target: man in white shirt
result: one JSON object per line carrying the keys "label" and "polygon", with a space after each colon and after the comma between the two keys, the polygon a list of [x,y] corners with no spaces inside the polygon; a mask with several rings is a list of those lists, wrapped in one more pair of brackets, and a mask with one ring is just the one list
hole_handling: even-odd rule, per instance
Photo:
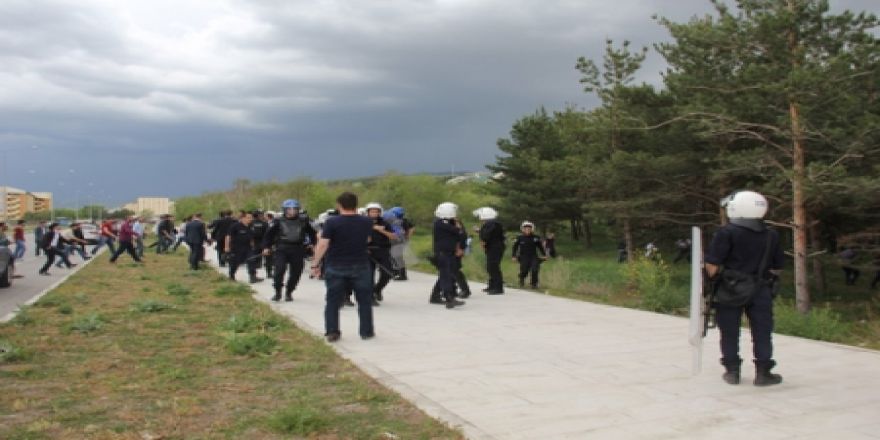
{"label": "man in white shirt", "polygon": [[132,225],[132,229],[135,235],[135,246],[138,257],[143,257],[144,249],[144,243],[145,227],[143,223],[143,217],[137,217]]}

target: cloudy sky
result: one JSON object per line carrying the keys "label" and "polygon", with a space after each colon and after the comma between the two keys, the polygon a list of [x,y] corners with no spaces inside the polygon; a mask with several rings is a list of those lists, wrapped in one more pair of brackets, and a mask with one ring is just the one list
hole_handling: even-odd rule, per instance
{"label": "cloudy sky", "polygon": [[[710,11],[708,0],[258,0],[0,0],[0,161],[0,184],[56,193],[57,204],[69,206],[90,200],[111,205],[142,195],[179,196],[228,187],[234,178],[285,180],[299,176],[330,178],[376,175],[391,169],[407,173],[481,169],[496,157],[495,139],[505,136],[514,120],[542,106],[557,110],[568,104],[589,108],[595,101],[581,91],[574,65],[578,56],[601,58],[605,37],[647,46],[668,36],[650,17],[654,13],[679,20]],[[658,84],[663,62],[653,53],[641,73],[645,81]],[[835,8],[880,9],[875,0],[832,1]]]}

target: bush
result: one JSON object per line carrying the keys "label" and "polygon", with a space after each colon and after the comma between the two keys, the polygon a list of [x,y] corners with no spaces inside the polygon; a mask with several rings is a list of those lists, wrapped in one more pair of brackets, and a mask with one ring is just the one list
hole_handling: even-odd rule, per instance
{"label": "bush", "polygon": [[227,347],[233,354],[240,355],[244,355],[271,354],[279,343],[276,339],[268,335],[261,333],[256,334],[244,334],[246,335],[233,334],[227,341]]}
{"label": "bush", "polygon": [[268,424],[272,429],[285,434],[301,436],[305,437],[323,431],[331,426],[330,422],[323,416],[322,412],[303,406],[292,406],[277,413],[270,418]]}
{"label": "bush", "polygon": [[191,289],[178,283],[173,283],[166,286],[166,291],[169,295],[176,296],[186,296],[192,293]]}
{"label": "bush", "polygon": [[778,302],[774,308],[775,330],[780,333],[812,339],[837,342],[843,342],[850,335],[851,325],[841,320],[840,314],[828,308],[815,307],[806,315],[800,314],[792,302]]}
{"label": "bush", "polygon": [[640,294],[643,308],[656,312],[667,313],[679,311],[688,307],[689,303],[689,293],[683,289],[671,287],[672,270],[661,258],[657,260],[642,258],[638,258],[633,262],[629,263],[623,268],[629,285]]}
{"label": "bush", "polygon": [[100,315],[93,313],[78,319],[68,326],[68,330],[87,334],[95,332],[101,329],[104,323]]}
{"label": "bush", "polygon": [[35,320],[30,314],[28,306],[20,306],[15,316],[11,321],[14,325],[21,326],[25,326],[34,324]]}
{"label": "bush", "polygon": [[58,312],[62,314],[68,315],[73,313],[73,309],[71,305],[67,304],[63,304],[58,307]]}
{"label": "bush", "polygon": [[565,290],[569,290],[573,277],[574,270],[572,264],[561,257],[548,264],[544,263],[546,269],[541,272],[541,285],[549,289],[560,291]]}
{"label": "bush", "polygon": [[222,330],[228,331],[234,333],[246,333],[254,331],[269,331],[277,329],[283,326],[283,321],[277,315],[271,314],[267,316],[256,316],[253,313],[249,314],[232,314],[229,319],[220,326]]}
{"label": "bush", "polygon": [[174,306],[172,305],[155,300],[145,300],[145,301],[133,303],[130,310],[139,312],[144,313],[155,313],[174,308]]}
{"label": "bush", "polygon": [[7,341],[0,341],[0,364],[26,361],[32,358],[32,353],[29,351],[13,345]]}
{"label": "bush", "polygon": [[241,284],[235,283],[228,283],[228,284],[221,286],[214,290],[214,295],[219,296],[233,296],[245,294],[250,294],[251,290],[246,286]]}

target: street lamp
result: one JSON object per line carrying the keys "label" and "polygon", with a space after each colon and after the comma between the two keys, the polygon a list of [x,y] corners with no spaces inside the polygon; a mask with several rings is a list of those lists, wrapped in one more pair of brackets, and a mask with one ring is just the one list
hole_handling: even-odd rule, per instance
{"label": "street lamp", "polygon": [[[3,221],[6,222],[9,220],[8,192],[9,179],[7,162],[8,164],[8,153],[12,148],[7,148],[0,150],[0,155],[2,155],[2,160],[0,160],[0,164],[2,164],[2,184],[2,197],[3,217]],[[36,150],[39,148],[36,144],[29,147],[25,147],[31,150]]]}

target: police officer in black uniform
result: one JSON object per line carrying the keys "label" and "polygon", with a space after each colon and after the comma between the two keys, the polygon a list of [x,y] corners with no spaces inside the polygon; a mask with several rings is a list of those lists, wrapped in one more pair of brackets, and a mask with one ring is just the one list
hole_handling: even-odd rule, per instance
{"label": "police officer in black uniform", "polygon": [[455,272],[457,258],[464,254],[460,244],[464,233],[461,223],[457,219],[458,206],[452,203],[446,202],[439,204],[435,212],[436,219],[433,226],[433,242],[434,258],[439,272],[438,279],[447,310],[466,303],[455,298]]}
{"label": "police officer in black uniform", "polygon": [[232,210],[224,210],[219,213],[219,217],[213,221],[208,227],[211,232],[211,238],[215,244],[219,267],[226,267],[226,260],[224,252],[224,245],[226,236],[228,233],[229,229],[236,221],[232,216]]}
{"label": "police officer in black uniform", "polygon": [[[391,226],[386,223],[383,218],[383,209],[381,205],[372,201],[365,207],[367,215],[373,222],[373,228],[368,248],[372,272],[374,279],[374,285],[373,292],[374,296],[373,305],[378,306],[383,299],[382,291],[388,284],[392,278],[393,273],[390,250],[391,246],[391,240],[397,238]],[[375,278],[377,268],[379,271],[379,277],[376,282]]]}
{"label": "police officer in black uniform", "polygon": [[528,221],[524,221],[521,226],[522,234],[517,237],[512,248],[513,260],[518,261],[520,266],[519,274],[519,286],[523,287],[526,276],[530,275],[530,286],[533,288],[538,288],[540,263],[547,258],[540,236],[533,234],[534,224]]}
{"label": "police officer in black uniform", "polygon": [[[721,201],[726,210],[730,222],[715,233],[705,258],[707,276],[711,278],[720,277],[723,282],[725,269],[757,277],[759,287],[744,306],[715,305],[717,323],[721,337],[721,362],[725,369],[723,379],[730,384],[738,384],[740,380],[739,340],[742,314],[745,313],[749,320],[756,371],[754,386],[778,385],[782,380],[782,376],[769,372],[777,364],[773,359],[772,333],[773,329],[773,300],[776,281],[783,267],[784,257],[777,232],[767,227],[763,219],[768,209],[767,200],[761,194],[751,191],[738,191]],[[766,266],[762,272],[760,266],[764,260]]]}
{"label": "police officer in black uniform", "polygon": [[[297,200],[289,199],[284,201],[282,205],[283,215],[270,226],[262,240],[263,256],[271,254],[270,248],[274,245],[274,279],[275,295],[271,300],[280,301],[282,287],[285,287],[285,301],[293,301],[292,294],[298,284],[303,270],[306,253],[305,247],[307,243],[316,244],[316,233],[306,215],[301,214],[301,205]],[[289,265],[290,272],[285,286],[284,277]]]}
{"label": "police officer in black uniform", "polygon": [[262,242],[269,227],[269,225],[265,220],[264,214],[259,210],[252,210],[253,220],[250,227],[253,234],[255,248],[255,252],[261,256],[253,259],[256,269],[260,269],[263,265],[262,262],[264,257],[262,255]]}
{"label": "police officer in black uniform", "polygon": [[497,213],[492,207],[484,207],[474,211],[474,214],[482,223],[479,234],[480,240],[486,255],[487,270],[489,278],[486,292],[491,295],[503,294],[503,276],[500,267],[506,245],[503,225],[497,221]]}
{"label": "police officer in black uniform", "polygon": [[255,252],[255,245],[254,234],[252,229],[253,215],[245,212],[239,220],[231,226],[225,239],[224,249],[229,267],[229,278],[235,281],[235,275],[240,264],[246,264],[249,276],[249,282],[253,284],[264,280],[256,276],[256,266]]}
{"label": "police officer in black uniform", "polygon": [[[457,290],[455,296],[465,299],[469,297],[471,293],[466,277],[462,270],[463,266],[462,261],[464,254],[456,256],[453,268],[454,286]],[[439,278],[433,288],[430,303],[435,304],[445,304],[445,300],[442,291],[442,287]],[[468,235],[464,226],[459,219],[455,219],[460,223],[462,233],[460,234],[458,247],[463,250],[467,247]]]}

